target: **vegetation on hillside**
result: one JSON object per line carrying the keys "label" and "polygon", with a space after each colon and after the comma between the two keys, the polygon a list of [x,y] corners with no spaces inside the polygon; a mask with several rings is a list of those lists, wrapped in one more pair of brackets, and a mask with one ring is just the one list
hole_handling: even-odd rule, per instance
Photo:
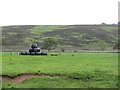
{"label": "vegetation on hillside", "polygon": [[[58,46],[57,49],[58,49],[65,48],[63,49],[70,48],[77,48],[78,50],[82,49],[83,50],[109,50],[116,49],[118,48],[114,48],[118,39],[118,29],[117,25],[65,25],[36,25],[38,26],[32,25],[34,26],[28,25],[24,25],[20,26],[8,26],[2,27],[2,41],[3,49],[7,49],[18,47],[19,49],[23,49],[29,46],[32,42],[36,42],[41,48],[43,41],[47,38],[55,38],[57,42]],[[14,47],[11,46],[15,45],[14,46]]]}
{"label": "vegetation on hillside", "polygon": [[49,53],[51,49],[52,50],[56,48],[57,46],[57,41],[53,38],[47,38],[43,41],[42,45],[42,49],[45,49],[49,51]]}

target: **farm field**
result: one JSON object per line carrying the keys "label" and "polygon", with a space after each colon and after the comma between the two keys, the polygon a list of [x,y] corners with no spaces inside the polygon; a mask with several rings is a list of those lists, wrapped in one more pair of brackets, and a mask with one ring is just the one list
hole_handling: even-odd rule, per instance
{"label": "farm field", "polygon": [[3,52],[2,55],[2,66],[3,84],[3,88],[50,88],[117,88],[118,86],[118,53],[90,53],[70,52],[57,52],[58,55],[56,56],[52,56],[50,55],[51,53],[48,54],[48,56],[21,56],[17,54],[19,53],[13,52]]}

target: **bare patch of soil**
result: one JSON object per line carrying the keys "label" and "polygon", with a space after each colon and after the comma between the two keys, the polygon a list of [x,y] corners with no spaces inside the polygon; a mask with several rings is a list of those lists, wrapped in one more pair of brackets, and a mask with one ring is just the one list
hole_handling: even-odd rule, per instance
{"label": "bare patch of soil", "polygon": [[0,75],[0,81],[7,82],[8,81],[13,83],[17,83],[18,84],[23,82],[24,81],[33,77],[41,77],[39,76],[43,77],[41,76],[46,77],[57,77],[57,76],[61,77],[66,75],[56,74],[42,74],[44,73],[40,74],[33,74],[29,73],[25,73],[23,74],[19,74],[15,76],[5,75]]}

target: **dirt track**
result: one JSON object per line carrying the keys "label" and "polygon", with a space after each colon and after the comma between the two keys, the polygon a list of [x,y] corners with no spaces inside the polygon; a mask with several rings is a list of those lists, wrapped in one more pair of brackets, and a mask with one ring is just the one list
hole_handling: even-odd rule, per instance
{"label": "dirt track", "polygon": [[[26,80],[33,77],[58,77],[56,76],[62,77],[66,75],[56,74],[33,74],[29,73],[25,73],[23,74],[19,74],[15,76],[5,75],[0,75],[0,82],[2,80],[4,82],[8,81],[14,83],[19,83],[17,84],[21,83]],[[2,78],[2,79],[1,80],[1,78]]]}

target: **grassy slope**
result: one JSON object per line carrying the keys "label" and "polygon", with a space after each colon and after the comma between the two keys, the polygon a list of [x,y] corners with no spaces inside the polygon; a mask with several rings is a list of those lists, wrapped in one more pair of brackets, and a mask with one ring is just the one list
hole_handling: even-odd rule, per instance
{"label": "grassy slope", "polygon": [[42,25],[40,26],[19,26],[3,27],[3,46],[4,50],[6,48],[8,48],[13,45],[17,46],[22,49],[25,45],[25,48],[33,42],[38,42],[41,46],[41,42],[46,38],[49,37],[53,37],[57,39],[60,47],[62,46],[66,46],[81,47],[82,50],[83,45],[86,49],[89,43],[93,43],[97,41],[98,40],[103,40],[107,42],[108,46],[108,49],[110,46],[111,50],[117,40],[118,35],[117,34],[117,26],[115,25],[72,25],[64,26],[56,25],[52,26],[48,25]]}
{"label": "grassy slope", "polygon": [[[15,52],[11,57],[10,53],[3,53],[3,74],[15,75],[19,73],[48,73],[53,74],[57,73],[60,74],[64,74],[69,77],[69,79],[58,77],[51,78],[49,77],[45,78],[47,77],[34,78],[27,80],[23,83],[19,85],[17,84],[13,84],[12,86],[17,87],[59,87],[117,87],[117,83],[118,67],[118,57],[117,53],[63,53],[62,52],[60,56],[53,57],[55,56],[18,56]],[[11,87],[11,84],[5,83],[7,84],[3,84],[4,87]],[[81,79],[77,80],[74,80],[75,77],[79,77]],[[41,85],[40,83],[41,81]]]}
{"label": "grassy slope", "polygon": [[39,25],[41,26],[37,26],[31,29],[30,28],[31,33],[35,34],[39,34],[44,32],[48,32],[59,29],[64,29],[65,26],[63,25],[64,26],[60,25]]}

